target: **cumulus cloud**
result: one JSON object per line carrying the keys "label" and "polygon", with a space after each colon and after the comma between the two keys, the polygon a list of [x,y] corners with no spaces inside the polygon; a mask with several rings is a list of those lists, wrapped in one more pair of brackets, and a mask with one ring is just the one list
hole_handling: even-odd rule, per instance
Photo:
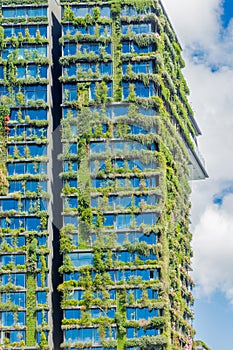
{"label": "cumulus cloud", "polygon": [[232,67],[232,61],[228,54],[233,50],[232,36],[233,26],[231,22],[228,27],[222,31],[221,26],[222,22],[221,17],[223,10],[223,0],[191,0],[187,1],[181,0],[163,0],[163,3],[168,12],[179,38],[182,45],[185,49],[185,53],[188,58],[196,64],[204,64],[214,69],[218,69],[221,67],[226,65]]}
{"label": "cumulus cloud", "polygon": [[232,95],[233,87],[233,70],[228,68],[222,69],[217,72],[213,73],[203,65],[194,65],[190,63],[187,68],[185,74],[190,83],[192,93],[191,97],[192,105],[203,135],[199,139],[199,144],[205,155],[207,167],[211,180],[222,179],[231,179],[233,175],[233,162],[229,161],[231,158],[233,147],[233,140],[232,136],[233,126],[233,117],[232,119],[233,103]]}
{"label": "cumulus cloud", "polygon": [[[194,258],[193,263],[194,277],[199,293],[206,295],[218,290],[223,291],[228,299],[233,303],[233,276],[232,272],[233,260],[233,195],[229,189],[233,186],[233,164],[232,160],[233,140],[233,120],[232,116],[233,106],[232,92],[233,88],[233,20],[229,24],[227,28],[222,28],[221,16],[223,9],[223,0],[162,0],[162,1],[181,42],[186,63],[185,76],[191,89],[190,101],[203,134],[198,140],[200,148],[204,155],[209,176],[208,180],[192,183],[192,223]],[[214,199],[219,196],[223,200],[221,205],[214,204]]]}
{"label": "cumulus cloud", "polygon": [[207,207],[199,222],[196,226],[194,232],[193,246],[196,253],[193,260],[194,274],[194,278],[199,281],[199,292],[203,292],[209,294],[213,292],[217,289],[223,291],[233,304],[233,276],[232,272],[233,260],[233,218],[232,214],[233,200],[233,194],[226,196],[222,206],[212,205]]}
{"label": "cumulus cloud", "polygon": [[182,43],[187,44],[198,43],[203,46],[207,47],[214,44],[218,35],[220,16],[222,12],[221,0],[191,0],[187,1],[183,0],[162,0],[162,4],[163,3],[171,21],[174,25],[176,31]]}

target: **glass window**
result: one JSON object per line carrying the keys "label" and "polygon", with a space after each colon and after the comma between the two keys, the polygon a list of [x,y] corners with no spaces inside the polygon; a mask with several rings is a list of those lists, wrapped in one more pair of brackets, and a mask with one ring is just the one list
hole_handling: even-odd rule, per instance
{"label": "glass window", "polygon": [[[144,82],[137,82],[134,84],[135,88],[134,89],[137,96],[139,97],[148,98],[156,94],[155,88],[153,82],[150,82],[149,86],[146,86],[142,83]],[[123,95],[124,99],[127,99],[129,95],[129,83],[127,82],[123,82]]]}
{"label": "glass window", "polygon": [[[63,27],[63,31],[64,35],[70,34],[71,35],[75,35],[76,33],[76,29],[73,25],[69,24],[64,24]],[[77,30],[79,30],[78,27]]]}
{"label": "glass window", "polygon": [[43,322],[48,323],[48,311],[44,310],[42,311],[37,311],[37,325],[42,325]]}
{"label": "glass window", "polygon": [[47,293],[45,292],[37,292],[37,304],[46,304],[47,302]]}
{"label": "glass window", "polygon": [[24,92],[26,101],[33,100],[33,101],[38,100],[42,100],[45,102],[47,102],[47,86],[45,85],[38,85],[34,86],[27,86],[23,89],[25,90]]}
{"label": "glass window", "polygon": [[78,310],[73,309],[69,310],[65,310],[64,313],[66,315],[64,315],[66,319],[80,319],[81,317],[81,310]]}
{"label": "glass window", "polygon": [[27,218],[26,221],[26,225],[25,227],[27,231],[39,231],[40,227],[40,218],[36,218],[37,217],[33,218]]}
{"label": "glass window", "polygon": [[100,7],[100,15],[101,17],[105,17],[109,18],[110,16],[110,7],[108,6],[102,6],[104,7]]}
{"label": "glass window", "polygon": [[138,46],[136,43],[132,42],[123,42],[122,47],[122,53],[132,53],[137,54],[153,52],[153,47],[152,45],[144,46],[146,47]]}
{"label": "glass window", "polygon": [[106,148],[107,146],[105,142],[92,142],[91,145],[90,152],[93,153],[104,153],[106,152]]}
{"label": "glass window", "polygon": [[127,338],[134,338],[135,336],[136,331],[135,328],[128,328],[126,329],[127,331]]}
{"label": "glass window", "polygon": [[73,65],[68,67],[63,67],[63,75],[68,75],[69,77],[71,76],[75,76],[76,74],[76,66]]}
{"label": "glass window", "polygon": [[116,216],[116,229],[125,229],[130,227],[132,219],[132,215],[127,214],[123,215],[125,214],[120,214]]}
{"label": "glass window", "polygon": [[27,78],[33,77],[31,78],[36,78],[38,73],[38,70],[36,66],[28,66],[26,69],[26,74]]}
{"label": "glass window", "polygon": [[[37,268],[41,269],[42,267],[41,257],[40,259],[38,256],[37,263]],[[48,255],[43,256],[45,257],[45,261],[47,267],[48,265]]]}
{"label": "glass window", "polygon": [[70,254],[69,255],[71,260],[75,267],[85,266],[88,265],[92,265],[93,263],[93,254],[89,253],[84,253],[80,254],[76,253],[72,253]]}
{"label": "glass window", "polygon": [[14,313],[12,312],[2,312],[1,315],[2,326],[13,326],[14,324]]}
{"label": "glass window", "polygon": [[34,181],[27,181],[26,186],[26,190],[32,192],[36,192],[38,188],[38,182]]}
{"label": "glass window", "polygon": [[69,198],[65,198],[64,201],[64,208],[71,208],[76,209],[78,206],[78,201],[77,197],[71,197]]}
{"label": "glass window", "polygon": [[68,101],[70,102],[77,99],[77,85],[75,84],[64,84],[63,87],[63,94],[64,102],[68,102]]}
{"label": "glass window", "polygon": [[[64,161],[63,164],[63,171],[66,172],[71,171],[69,170],[76,171],[77,171],[78,167],[78,165],[77,161]],[[76,150],[77,152],[77,149]]]}
{"label": "glass window", "polygon": [[67,184],[72,188],[77,189],[77,180],[73,179],[69,179],[71,180],[67,180],[63,182],[63,186],[65,186]]}
{"label": "glass window", "polygon": [[[41,332],[37,332],[37,343],[39,344],[41,341]],[[48,331],[43,331],[43,332],[45,336],[47,340],[48,338]]]}
{"label": "glass window", "polygon": [[127,237],[125,233],[117,233],[117,238],[116,236],[118,246],[119,245],[123,245],[124,241],[125,243],[126,237]]}
{"label": "glass window", "polygon": [[[79,301],[83,299],[84,291],[79,290],[75,290],[72,294],[72,295],[69,296],[69,300],[70,299],[78,300]],[[72,311],[71,309],[70,311]],[[79,311],[78,309],[77,311]]]}
{"label": "glass window", "polygon": [[72,236],[73,246],[74,244],[77,248],[78,244],[78,234],[77,233],[73,233]]}
{"label": "glass window", "polygon": [[4,79],[4,72],[3,67],[0,67],[0,79]]}
{"label": "glass window", "polygon": [[[96,96],[96,83],[91,83],[90,88],[90,98],[93,100],[95,100]],[[108,88],[107,93],[108,97],[112,97],[112,83],[108,82],[107,85]]]}
{"label": "glass window", "polygon": [[135,217],[136,222],[137,226],[140,226],[141,224],[152,225],[156,224],[156,214],[154,213],[144,213],[142,214],[136,214]]}
{"label": "glass window", "polygon": [[0,94],[3,95],[8,96],[9,94],[9,92],[8,92],[6,87],[4,86],[0,86]]}
{"label": "glass window", "polygon": [[16,74],[17,78],[25,78],[26,76],[26,68],[24,67],[17,67],[16,70]]}
{"label": "glass window", "polygon": [[68,107],[63,107],[63,119],[67,119],[67,116],[70,115],[72,119],[73,118],[77,118],[78,112],[76,109],[66,108]]}
{"label": "glass window", "polygon": [[[153,73],[152,61],[141,61],[143,62],[139,62],[131,63],[131,67],[133,72],[137,74],[143,73],[146,74]],[[127,63],[123,63],[122,68],[123,74],[127,74],[127,70],[129,66],[129,64]]]}
{"label": "glass window", "polygon": [[[6,293],[5,292],[1,294],[1,299],[3,303],[9,303],[9,302],[21,307],[25,307],[26,305],[26,293],[18,292],[19,293],[15,292],[16,293],[12,292]],[[16,284],[17,286],[21,286],[22,285]],[[9,280],[8,284],[10,282]],[[23,287],[25,287],[24,285]],[[3,282],[3,279],[2,280]]]}
{"label": "glass window", "polygon": [[14,54],[16,60],[19,59],[23,59],[34,60],[35,58],[42,57],[47,57],[47,46],[43,46],[35,45],[37,46],[30,45],[32,46],[27,46],[21,47],[18,49],[17,50],[13,48],[7,48],[3,50],[2,51],[2,58],[4,59],[8,59],[10,54]]}
{"label": "glass window", "polygon": [[4,37],[7,38],[11,37],[14,33],[14,28],[10,27],[6,27],[5,29],[4,27]]}
{"label": "glass window", "polygon": [[48,68],[44,66],[41,66],[39,70],[39,74],[41,78],[47,78],[47,76]]}
{"label": "glass window", "polygon": [[22,17],[28,16],[29,17],[46,17],[47,15],[47,11],[46,7],[42,7],[32,8],[31,7],[19,8],[15,7],[17,8],[7,9],[3,9],[2,12],[3,17],[7,18]]}
{"label": "glass window", "polygon": [[17,266],[18,265],[24,265],[25,263],[25,255],[2,255],[0,258],[0,262],[1,266],[11,264],[9,263],[13,263]]}
{"label": "glass window", "polygon": [[110,63],[101,63],[99,67],[100,73],[102,75],[112,75],[112,64]]}
{"label": "glass window", "polygon": [[74,12],[75,17],[85,17],[88,13],[92,14],[93,10],[90,6],[90,9],[89,7],[73,6],[72,8],[73,14]]}
{"label": "glass window", "polygon": [[[25,275],[23,274],[5,274],[3,275],[2,276],[2,285],[4,286],[10,283],[15,284],[13,285],[17,286],[25,287]],[[4,295],[3,293],[2,296]],[[6,293],[5,296],[7,295]]]}
{"label": "glass window", "polygon": [[39,273],[37,275],[37,286],[40,287],[47,287],[48,285],[47,274],[45,275],[45,279],[46,280],[42,281],[42,275],[43,274]]}
{"label": "glass window", "polygon": [[99,30],[100,32],[100,36],[111,36],[112,34],[112,30],[110,26],[108,25],[100,25]]}
{"label": "glass window", "polygon": [[18,208],[18,202],[19,204],[18,200],[2,200],[1,202],[1,206],[3,211],[16,210],[17,212]]}
{"label": "glass window", "polygon": [[65,333],[65,341],[69,341],[70,338],[73,342],[81,341],[79,342],[92,342],[98,344],[99,344],[100,338],[99,333],[97,328],[81,328],[83,329],[78,329],[66,330]]}
{"label": "glass window", "polygon": [[15,255],[15,264],[18,265],[25,265],[26,258],[25,255]]}
{"label": "glass window", "polygon": [[78,223],[78,219],[77,216],[71,216],[65,215],[64,218],[64,225],[71,224],[77,227]]}
{"label": "glass window", "polygon": [[109,227],[114,226],[114,215],[109,214],[105,214],[104,217],[104,225],[105,227]]}
{"label": "glass window", "polygon": [[127,34],[129,30],[130,31],[134,32],[136,34],[145,34],[151,33],[151,23],[142,23],[138,24],[134,24],[132,25],[125,24],[127,25],[122,25],[122,34]]}
{"label": "glass window", "polygon": [[45,236],[39,236],[37,237],[38,245],[39,246],[47,246],[47,237]]}
{"label": "glass window", "polygon": [[26,320],[26,313],[24,312],[20,312],[19,310],[17,320],[17,325],[23,326],[27,324],[25,322]]}
{"label": "glass window", "polygon": [[14,342],[18,343],[20,338],[21,342],[22,340],[25,341],[25,331],[19,330],[15,331],[10,331],[7,333],[11,336],[9,338],[11,343],[15,343]]}
{"label": "glass window", "polygon": [[[89,28],[94,26],[85,26],[87,27],[78,26],[77,29],[78,32],[82,34],[91,34],[91,35],[93,34],[89,33]],[[93,31],[94,33],[94,30]]]}
{"label": "glass window", "polygon": [[17,246],[20,247],[25,246],[26,240],[24,236],[18,236],[17,241]]}
{"label": "glass window", "polygon": [[[33,110],[28,110],[27,113],[29,115],[31,120],[47,120],[47,110],[41,109],[35,110],[31,109]],[[25,113],[26,115],[26,112]]]}
{"label": "glass window", "polygon": [[72,55],[76,55],[77,48],[76,45],[72,44],[65,44],[63,47],[63,55],[66,56]]}

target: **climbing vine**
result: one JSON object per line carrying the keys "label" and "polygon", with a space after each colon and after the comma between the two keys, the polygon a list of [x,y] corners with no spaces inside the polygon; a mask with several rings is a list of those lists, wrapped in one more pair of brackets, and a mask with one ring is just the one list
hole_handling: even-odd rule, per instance
{"label": "climbing vine", "polygon": [[[186,96],[189,91],[181,70],[184,64],[179,43],[159,1],[112,1],[107,4],[87,2],[88,12],[83,18],[75,15],[78,3],[63,1],[64,10],[63,25],[71,23],[76,30],[75,34],[66,34],[61,40],[62,45],[73,42],[77,49],[76,54],[62,57],[59,62],[66,68],[76,65],[76,72],[71,76],[67,73],[60,78],[63,84],[71,83],[76,93],[72,99],[68,93],[64,100],[64,111],[68,111],[63,123],[63,142],[68,146],[60,158],[68,164],[68,170],[60,174],[63,178],[64,219],[71,222],[61,230],[61,248],[64,258],[60,272],[70,275],[58,288],[62,293],[62,308],[66,310],[72,307],[80,313],[80,317],[69,319],[64,316],[62,329],[68,330],[92,327],[98,330],[100,344],[105,348],[125,349],[129,347],[151,348],[173,350],[192,346],[194,331],[191,325],[193,296],[191,291],[193,283],[188,273],[192,253],[190,245],[191,237],[189,230],[189,153],[194,147],[192,139],[197,134],[193,122],[193,113]],[[71,346],[78,347],[93,347],[93,344],[65,340],[62,346],[67,349]],[[99,67],[103,62],[112,67],[106,74],[101,74]],[[83,42],[102,49],[82,51]],[[69,153],[71,140],[77,147],[77,153]],[[109,25],[105,33],[99,36],[100,26]],[[155,313],[153,317],[143,316],[144,309]],[[109,10],[109,16],[102,15],[103,5]],[[140,24],[147,24],[146,31],[140,28]],[[99,313],[97,318],[92,313],[97,309]],[[88,32],[95,25],[94,34]],[[111,46],[111,55],[107,49],[107,44]],[[84,37],[83,28],[89,33]],[[134,315],[130,320],[129,311]],[[109,26],[112,34],[109,38]]]}

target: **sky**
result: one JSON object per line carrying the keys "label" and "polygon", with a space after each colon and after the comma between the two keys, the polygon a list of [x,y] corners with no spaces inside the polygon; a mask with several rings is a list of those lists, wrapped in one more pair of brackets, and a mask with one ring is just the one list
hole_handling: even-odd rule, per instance
{"label": "sky", "polygon": [[196,285],[194,292],[195,300],[195,316],[194,327],[197,331],[196,338],[204,341],[213,350],[232,350],[233,314],[233,0],[161,0],[164,6],[176,32],[182,47],[186,66],[184,73],[191,91],[190,102],[195,113],[195,117],[202,132],[202,136],[198,137],[199,148],[205,159],[207,171],[210,177],[206,180],[192,182],[192,216],[193,248],[194,252],[192,277],[194,278]]}

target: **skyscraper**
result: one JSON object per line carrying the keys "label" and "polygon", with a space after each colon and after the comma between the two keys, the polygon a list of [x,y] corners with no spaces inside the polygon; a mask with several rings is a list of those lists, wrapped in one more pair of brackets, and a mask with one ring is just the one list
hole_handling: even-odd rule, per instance
{"label": "skyscraper", "polygon": [[193,330],[192,325],[192,281],[189,275],[191,252],[190,243],[192,236],[189,230],[189,179],[204,179],[207,175],[197,147],[196,138],[200,133],[187,98],[188,88],[182,73],[184,63],[181,56],[181,48],[161,2],[150,0],[92,2],[61,1],[60,5],[53,1],[41,1],[36,4],[27,0],[17,1],[2,0],[2,9],[0,78],[1,100],[0,110],[2,159],[1,180],[1,249],[0,253],[1,271],[1,342],[4,346],[32,349],[135,349],[192,349]]}
{"label": "skyscraper", "polygon": [[[48,330],[48,234],[47,210],[48,200],[48,124],[50,111],[49,100],[49,76],[48,72],[49,58],[48,24],[48,4],[34,6],[30,3],[2,1],[1,32],[0,86],[1,102],[1,138],[2,154],[1,165],[2,179],[5,185],[1,187],[1,269],[1,344],[19,344],[19,348],[23,347],[24,341],[29,348],[35,348],[36,344],[41,343],[41,349],[46,341]],[[5,183],[5,171],[7,171],[8,189]]]}

